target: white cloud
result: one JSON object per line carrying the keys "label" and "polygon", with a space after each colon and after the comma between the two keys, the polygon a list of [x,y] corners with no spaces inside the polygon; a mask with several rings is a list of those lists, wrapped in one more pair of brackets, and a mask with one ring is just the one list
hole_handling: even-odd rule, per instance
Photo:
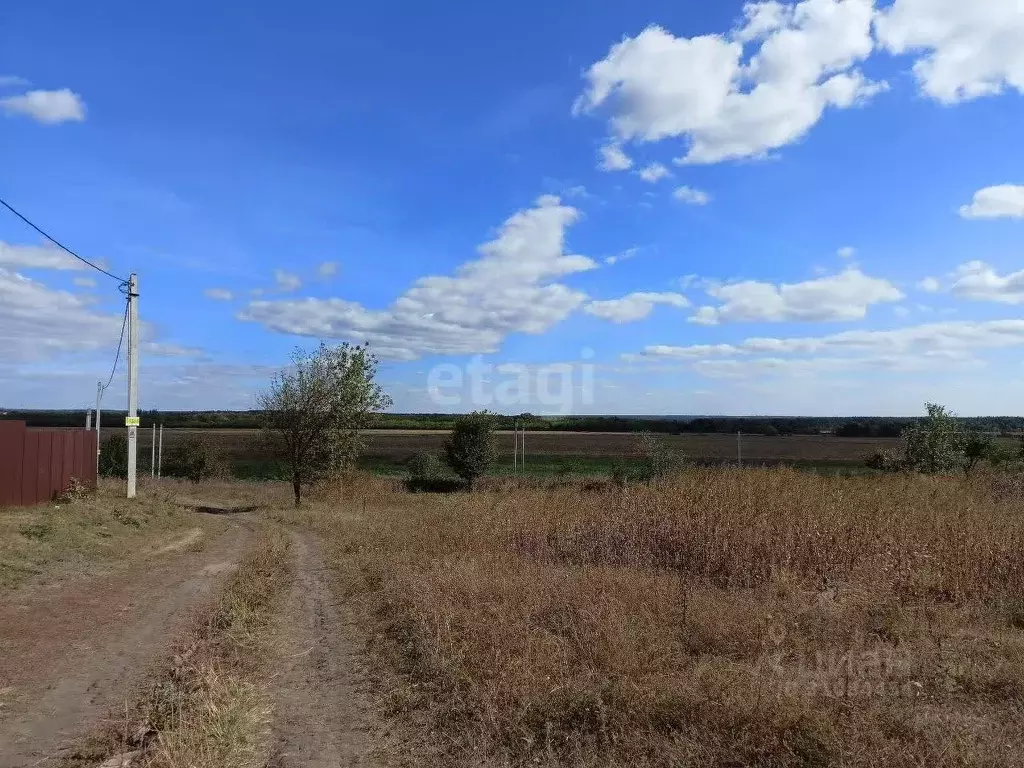
{"label": "white cloud", "polygon": [[849,268],[839,274],[793,284],[774,284],[749,280],[721,285],[711,285],[706,288],[708,295],[724,303],[717,307],[702,306],[690,321],[696,323],[710,325],[722,322],[787,321],[831,322],[858,320],[865,317],[868,307],[876,303],[897,301],[903,298],[903,293],[886,280],[867,276],[855,268]]}
{"label": "white cloud", "polygon": [[[748,4],[744,23],[729,33],[680,38],[655,25],[611,47],[606,57],[586,70],[586,87],[573,109],[577,113],[608,109],[611,129],[619,140],[658,141],[668,138],[684,138],[688,147],[682,163],[714,163],[729,159],[757,157],[801,139],[820,119],[827,108],[845,109],[864,103],[887,85],[869,81],[856,66],[872,53],[873,0],[806,0],[792,7],[771,2]],[[745,46],[757,46],[749,57]]]}
{"label": "white cloud", "polygon": [[[959,210],[960,217],[971,219],[1012,218],[1024,218],[1024,186],[1005,184],[985,188],[976,192],[970,205],[964,205]],[[1020,43],[1024,47],[1024,37]]]}
{"label": "white cloud", "polygon": [[627,260],[635,257],[640,250],[638,246],[633,246],[617,254],[611,256],[605,257],[604,262],[608,265],[613,265],[621,261]]}
{"label": "white cloud", "polygon": [[541,334],[582,305],[586,294],[554,281],[559,277],[596,268],[594,260],[565,252],[565,230],[579,219],[579,210],[562,204],[556,196],[544,195],[531,208],[517,212],[503,223],[495,239],[478,247],[478,257],[460,266],[454,275],[421,277],[385,311],[372,310],[344,299],[271,301],[252,301],[239,318],[260,323],[278,332],[317,337],[369,341],[380,356],[399,359],[414,359],[426,354],[466,354],[495,352],[509,333]]}
{"label": "white cloud", "polygon": [[930,293],[938,293],[941,289],[941,283],[937,278],[929,276],[922,279],[916,286],[921,290]]}
{"label": "white cloud", "polygon": [[[1012,319],[992,321],[954,321],[931,323],[890,330],[853,330],[825,336],[787,338],[751,337],[733,346],[736,356],[757,355],[817,355],[824,354],[843,355],[866,353],[887,356],[916,355],[945,359],[962,358],[977,350],[1008,348],[1024,346],[1024,320]],[[634,355],[632,359],[662,360],[709,356],[707,345],[681,347],[655,345],[646,347],[640,356]]]}
{"label": "white cloud", "polygon": [[924,93],[943,103],[948,104],[999,93],[1010,87],[1024,93],[1024,5],[1018,0],[895,0],[892,5],[879,11],[874,25],[879,44],[896,54],[910,53],[918,56],[912,69]]}
{"label": "white cloud", "polygon": [[95,288],[97,284],[96,280],[90,277],[76,277],[71,280],[75,286],[86,288]]}
{"label": "white cloud", "polygon": [[618,144],[608,144],[601,147],[599,151],[600,158],[599,169],[605,171],[620,171],[627,170],[633,166],[633,162]]}
{"label": "white cloud", "polygon": [[951,288],[953,294],[962,298],[983,301],[991,301],[1010,304],[1024,304],[1024,270],[1001,276],[990,266],[980,261],[972,261],[958,267],[953,276],[954,281]]}
{"label": "white cloud", "polygon": [[0,75],[0,88],[26,87],[30,85],[29,81],[21,77],[10,75]]}
{"label": "white cloud", "polygon": [[291,292],[296,290],[301,287],[302,281],[298,276],[279,269],[274,270],[274,279],[276,288],[280,291],[285,292]]}
{"label": "white cloud", "polygon": [[336,276],[339,268],[337,262],[333,261],[326,261],[318,265],[317,273],[320,278],[327,279]]}
{"label": "white cloud", "polygon": [[625,323],[637,321],[648,316],[656,304],[683,308],[689,306],[690,302],[681,294],[670,292],[635,292],[618,299],[599,301],[591,301],[584,308],[584,312],[615,323]]}
{"label": "white cloud", "polygon": [[654,183],[671,175],[671,173],[665,166],[660,163],[655,162],[642,169],[638,174],[641,179],[649,183]]}
{"label": "white cloud", "polygon": [[856,249],[851,246],[846,246],[838,249],[837,254],[840,258],[845,259],[850,259],[854,257],[856,253]]}
{"label": "white cloud", "polygon": [[229,290],[221,288],[210,288],[205,290],[204,291],[204,295],[208,298],[218,301],[232,301],[235,295]]}
{"label": "white cloud", "polygon": [[673,193],[673,197],[678,200],[687,204],[703,206],[710,202],[710,196],[705,191],[689,187],[684,185],[675,189]]}
{"label": "white cloud", "polygon": [[0,241],[0,266],[22,268],[65,270],[81,270],[87,268],[84,263],[74,258],[59,248],[46,245],[42,246],[12,245]]}
{"label": "white cloud", "polygon": [[23,362],[51,359],[63,353],[92,351],[109,348],[113,351],[121,328],[122,317],[121,313],[109,314],[95,310],[88,299],[65,291],[53,290],[39,282],[0,267],[0,359],[6,362]]}
{"label": "white cloud", "polygon": [[71,121],[84,121],[86,114],[86,108],[84,102],[79,95],[66,88],[52,91],[34,90],[21,95],[0,99],[0,109],[10,114],[18,114],[30,117],[41,123],[54,124]]}

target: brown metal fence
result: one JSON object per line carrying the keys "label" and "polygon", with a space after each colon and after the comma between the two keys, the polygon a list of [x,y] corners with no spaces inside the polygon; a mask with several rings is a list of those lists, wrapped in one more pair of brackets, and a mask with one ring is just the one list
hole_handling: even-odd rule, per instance
{"label": "brown metal fence", "polygon": [[40,430],[27,428],[24,421],[0,421],[0,506],[27,505],[50,501],[69,488],[72,477],[88,487],[96,486],[96,432],[82,429]]}

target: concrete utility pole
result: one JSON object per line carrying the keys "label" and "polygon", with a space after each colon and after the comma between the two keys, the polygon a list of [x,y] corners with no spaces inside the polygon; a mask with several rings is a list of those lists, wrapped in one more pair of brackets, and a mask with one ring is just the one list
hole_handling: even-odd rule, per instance
{"label": "concrete utility pole", "polygon": [[103,390],[103,386],[102,382],[97,382],[96,409],[96,438],[97,442],[96,453],[96,464],[97,478],[99,475],[100,458],[101,448],[100,440],[101,422],[101,401]]}
{"label": "concrete utility pole", "polygon": [[156,453],[157,431],[157,426],[155,421],[152,426],[151,453],[151,478],[156,477]]}
{"label": "concrete utility pole", "polygon": [[86,420],[85,427],[86,431],[91,431],[92,425],[92,410],[87,408],[86,415]]}
{"label": "concrete utility pole", "polygon": [[163,432],[164,426],[161,422],[159,430],[159,444],[157,460],[157,479],[160,479],[162,468],[162,452]]}
{"label": "concrete utility pole", "polygon": [[126,421],[128,436],[127,498],[136,498],[137,462],[138,398],[139,337],[138,288],[137,274],[133,273],[129,276],[128,291],[129,312],[128,355],[129,371],[128,394],[128,414]]}
{"label": "concrete utility pole", "polygon": [[737,450],[738,468],[742,469],[743,464],[742,459],[742,434],[739,430],[737,433]]}

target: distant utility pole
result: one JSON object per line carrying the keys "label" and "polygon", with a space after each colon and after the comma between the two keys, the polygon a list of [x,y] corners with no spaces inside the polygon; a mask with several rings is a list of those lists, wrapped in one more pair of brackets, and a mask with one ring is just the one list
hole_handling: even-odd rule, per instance
{"label": "distant utility pole", "polygon": [[159,445],[157,459],[157,479],[161,479],[162,463],[162,452],[163,432],[164,426],[161,422],[159,429]]}
{"label": "distant utility pole", "polygon": [[92,410],[87,408],[86,415],[86,420],[85,427],[86,431],[91,431],[92,425]]}
{"label": "distant utility pole", "polygon": [[96,440],[97,444],[96,449],[96,464],[97,478],[99,475],[100,460],[101,448],[100,442],[101,420],[101,401],[103,390],[103,384],[100,380],[97,384],[96,407]]}
{"label": "distant utility pole", "polygon": [[741,431],[737,431],[737,452],[738,468],[742,469],[743,464],[742,455],[742,435]]}
{"label": "distant utility pole", "polygon": [[128,388],[128,414],[126,421],[128,436],[127,499],[136,498],[137,460],[138,400],[139,337],[138,286],[137,274],[131,273],[129,277],[128,288],[129,317],[128,350],[129,375]]}
{"label": "distant utility pole", "polygon": [[156,454],[157,432],[157,426],[155,422],[152,425],[151,454],[151,478],[155,478],[156,474]]}
{"label": "distant utility pole", "polygon": [[513,424],[514,432],[514,445],[513,468],[513,474],[514,476],[518,474],[518,433],[519,435],[518,426],[518,422],[516,419]]}

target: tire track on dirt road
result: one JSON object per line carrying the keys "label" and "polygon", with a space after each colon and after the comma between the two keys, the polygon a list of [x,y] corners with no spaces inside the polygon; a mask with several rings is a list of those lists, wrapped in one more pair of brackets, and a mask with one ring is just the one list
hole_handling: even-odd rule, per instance
{"label": "tire track on dirt road", "polygon": [[79,743],[84,736],[98,728],[114,708],[134,699],[138,686],[144,682],[154,662],[165,657],[196,615],[215,595],[224,578],[235,568],[253,535],[252,521],[244,520],[234,522],[199,551],[158,551],[113,573],[84,578],[53,587],[41,587],[12,595],[0,610],[0,768],[51,765]]}
{"label": "tire track on dirt road", "polygon": [[367,670],[354,625],[335,597],[315,539],[311,534],[293,531],[293,549],[296,560],[296,574],[285,612],[283,627],[284,668],[276,682],[278,687],[275,726],[276,747],[270,765],[279,768],[368,768],[378,765],[372,756],[371,718],[367,704]]}

